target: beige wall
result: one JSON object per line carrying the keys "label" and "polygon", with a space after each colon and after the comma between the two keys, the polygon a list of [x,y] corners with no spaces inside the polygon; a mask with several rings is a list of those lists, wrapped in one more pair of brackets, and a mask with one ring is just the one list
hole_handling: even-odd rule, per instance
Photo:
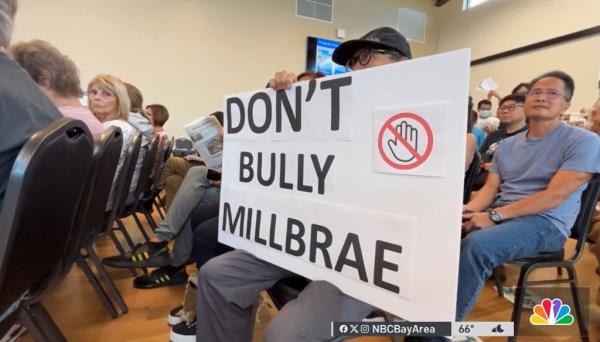
{"label": "beige wall", "polygon": [[[473,60],[479,58],[540,41],[599,25],[600,21],[600,0],[493,0],[466,11],[461,11],[462,0],[453,0],[440,10],[439,33],[439,52],[468,47],[472,49]],[[484,94],[475,90],[480,81],[486,77],[491,77],[499,83],[500,94],[507,94],[513,86],[522,81],[527,81],[543,72],[555,69],[562,70],[572,75],[576,82],[575,96],[570,110],[577,111],[582,107],[591,103],[598,95],[598,80],[600,68],[600,34],[592,37],[480,65],[471,69],[471,93],[476,100],[483,98]]]}
{"label": "beige wall", "polygon": [[354,38],[378,26],[396,26],[398,7],[402,6],[425,12],[430,16],[426,44],[412,44],[415,56],[436,53],[438,29],[436,11],[431,0],[336,0],[332,24],[295,17],[295,0],[21,0],[13,41],[37,38],[48,40],[72,58],[81,70],[83,85],[97,73],[112,73],[139,87],[144,95],[146,104],[157,102],[167,105],[172,115],[166,127],[171,134],[183,136],[183,124],[221,108],[223,96],[237,92],[261,88],[276,70],[302,71],[305,66],[306,36],[315,36],[334,39],[335,28],[346,28],[346,38]]}

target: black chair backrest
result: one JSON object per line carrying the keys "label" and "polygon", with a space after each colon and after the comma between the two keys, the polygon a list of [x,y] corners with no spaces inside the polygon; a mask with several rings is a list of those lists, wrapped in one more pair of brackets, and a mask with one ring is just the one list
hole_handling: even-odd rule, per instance
{"label": "black chair backrest", "polygon": [[570,259],[574,261],[579,259],[583,252],[583,247],[586,241],[587,235],[592,222],[592,216],[593,218],[595,208],[600,196],[600,174],[594,174],[593,178],[589,182],[581,197],[581,203],[580,210],[573,227],[571,231],[571,238],[578,240],[573,255]]}
{"label": "black chair backrest", "polygon": [[[119,173],[114,180],[112,202],[110,209],[105,211],[99,235],[105,234],[112,226],[121,208],[119,205],[126,201],[134,169],[129,172],[132,162],[132,158],[136,158],[141,148],[141,135],[138,133],[134,133],[127,142],[122,142],[127,144],[124,160]],[[133,163],[135,168],[135,160]],[[124,196],[124,200],[121,200]]]}
{"label": "black chair backrest", "polygon": [[105,210],[109,197],[112,184],[118,163],[123,142],[123,136],[120,128],[111,125],[102,135],[95,145],[94,154],[94,160],[97,165],[90,186],[90,194],[87,207],[82,218],[83,229],[79,246],[85,246],[91,244],[101,232],[103,220],[105,215]]}
{"label": "black chair backrest", "polygon": [[62,118],[34,134],[21,150],[13,166],[8,183],[5,200],[0,217],[0,313],[4,311],[30,289],[38,290],[54,274],[60,271],[84,191],[85,186],[93,161],[93,138],[83,122],[68,118]]}
{"label": "black chair backrest", "polygon": [[175,140],[173,149],[172,150],[173,155],[183,157],[192,154],[196,152],[193,146],[193,142],[189,139],[185,138],[179,138]]}
{"label": "black chair backrest", "polygon": [[145,155],[143,158],[143,163],[140,172],[134,196],[136,203],[140,198],[145,192],[149,191],[152,185],[152,180],[151,178],[153,169],[157,156],[157,152],[159,141],[159,137],[155,136],[150,140],[148,145],[149,149],[145,151]]}
{"label": "black chair backrest", "polygon": [[480,169],[481,156],[477,150],[476,150],[473,157],[472,161],[469,167],[465,173],[464,184],[463,200],[463,204],[467,204],[470,199],[472,189],[476,178],[479,173]]}
{"label": "black chair backrest", "polygon": [[114,191],[115,191],[114,201],[111,212],[112,212],[111,224],[120,213],[125,206],[129,193],[130,187],[135,170],[136,164],[141,148],[142,139],[140,133],[135,132],[131,137],[127,147],[126,156],[121,169],[117,185]]}
{"label": "black chair backrest", "polygon": [[151,189],[153,191],[157,189],[160,181],[160,176],[165,160],[164,156],[165,152],[168,147],[169,142],[165,136],[162,136],[160,139],[153,168],[151,177],[152,183]]}
{"label": "black chair backrest", "polygon": [[173,137],[171,137],[171,138],[168,142],[167,148],[165,148],[165,152],[163,158],[163,165],[166,161],[171,155],[174,145],[175,138]]}

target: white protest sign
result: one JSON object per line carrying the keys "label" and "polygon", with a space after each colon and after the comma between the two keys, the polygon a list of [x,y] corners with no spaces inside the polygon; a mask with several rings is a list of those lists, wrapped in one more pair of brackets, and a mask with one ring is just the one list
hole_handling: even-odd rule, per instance
{"label": "white protest sign", "polygon": [[453,321],[455,315],[464,169],[470,51],[462,50],[296,84],[290,90],[277,92],[270,89],[231,96],[225,99],[225,128],[221,201],[219,224],[219,241],[234,247],[244,249],[265,260],[311,279],[331,282],[347,294],[409,320],[418,321]]}

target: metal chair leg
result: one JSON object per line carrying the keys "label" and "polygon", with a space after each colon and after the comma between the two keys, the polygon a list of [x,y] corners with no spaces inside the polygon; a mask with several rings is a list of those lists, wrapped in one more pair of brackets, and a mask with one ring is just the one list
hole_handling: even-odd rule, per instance
{"label": "metal chair leg", "polygon": [[30,320],[30,322],[34,322],[34,325],[40,329],[43,335],[47,338],[43,341],[58,342],[66,342],[66,339],[60,330],[46,310],[41,303],[27,303],[29,304],[23,305],[22,314],[26,315]]}
{"label": "metal chair leg", "polygon": [[116,221],[118,226],[118,230],[122,233],[127,243],[132,251],[134,250],[136,246],[133,241],[133,240],[128,232],[126,227],[120,218],[119,217]]}
{"label": "metal chair leg", "polygon": [[583,316],[583,311],[581,307],[581,302],[578,288],[577,287],[577,277],[575,268],[571,266],[567,268],[569,278],[569,282],[574,302],[576,316],[579,329],[582,341],[589,341],[589,336],[588,329],[586,323],[586,321]]}
{"label": "metal chair leg", "polygon": [[24,309],[22,309],[19,315],[19,318],[27,330],[27,333],[33,337],[34,341],[38,342],[51,341],[44,333],[38,322],[34,319],[32,313]]}
{"label": "metal chair leg", "polygon": [[152,228],[152,230],[156,230],[158,226],[157,224],[152,217],[151,212],[152,211],[143,210],[144,216],[145,216],[147,221]]}
{"label": "metal chair leg", "polygon": [[157,197],[159,196],[156,196],[153,202],[155,207],[158,212],[158,213],[162,220],[164,220],[164,216],[163,209]]}
{"label": "metal chair leg", "polygon": [[[92,247],[88,246],[86,250],[90,259],[94,264],[98,271],[98,272],[106,284],[107,290],[113,299],[119,306],[121,310],[124,314],[128,312],[128,307],[120,293],[118,289],[110,277],[104,266]],[[133,273],[136,271],[132,269]]]}
{"label": "metal chair leg", "polygon": [[136,213],[132,213],[134,214],[132,215],[140,231],[146,242],[150,241],[149,240],[149,237],[146,232],[139,218]]}
{"label": "metal chair leg", "polygon": [[520,323],[522,308],[524,299],[526,292],[526,286],[529,274],[532,269],[527,265],[521,267],[518,282],[515,293],[515,301],[513,306],[512,319],[514,323],[514,332],[515,336],[507,338],[510,341],[516,341],[518,334],[518,330]]}
{"label": "metal chair leg", "polygon": [[87,263],[84,258],[80,253],[76,258],[76,262],[94,289],[97,295],[104,306],[109,313],[112,318],[117,318],[118,314],[115,308],[110,299],[94,274],[92,270]]}

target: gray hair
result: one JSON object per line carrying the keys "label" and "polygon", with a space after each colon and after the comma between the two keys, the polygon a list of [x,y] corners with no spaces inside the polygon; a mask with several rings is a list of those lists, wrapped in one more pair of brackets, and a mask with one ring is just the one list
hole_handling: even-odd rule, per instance
{"label": "gray hair", "polygon": [[17,0],[0,0],[0,47],[7,47],[9,46],[12,34],[14,21],[14,17],[17,9]]}

